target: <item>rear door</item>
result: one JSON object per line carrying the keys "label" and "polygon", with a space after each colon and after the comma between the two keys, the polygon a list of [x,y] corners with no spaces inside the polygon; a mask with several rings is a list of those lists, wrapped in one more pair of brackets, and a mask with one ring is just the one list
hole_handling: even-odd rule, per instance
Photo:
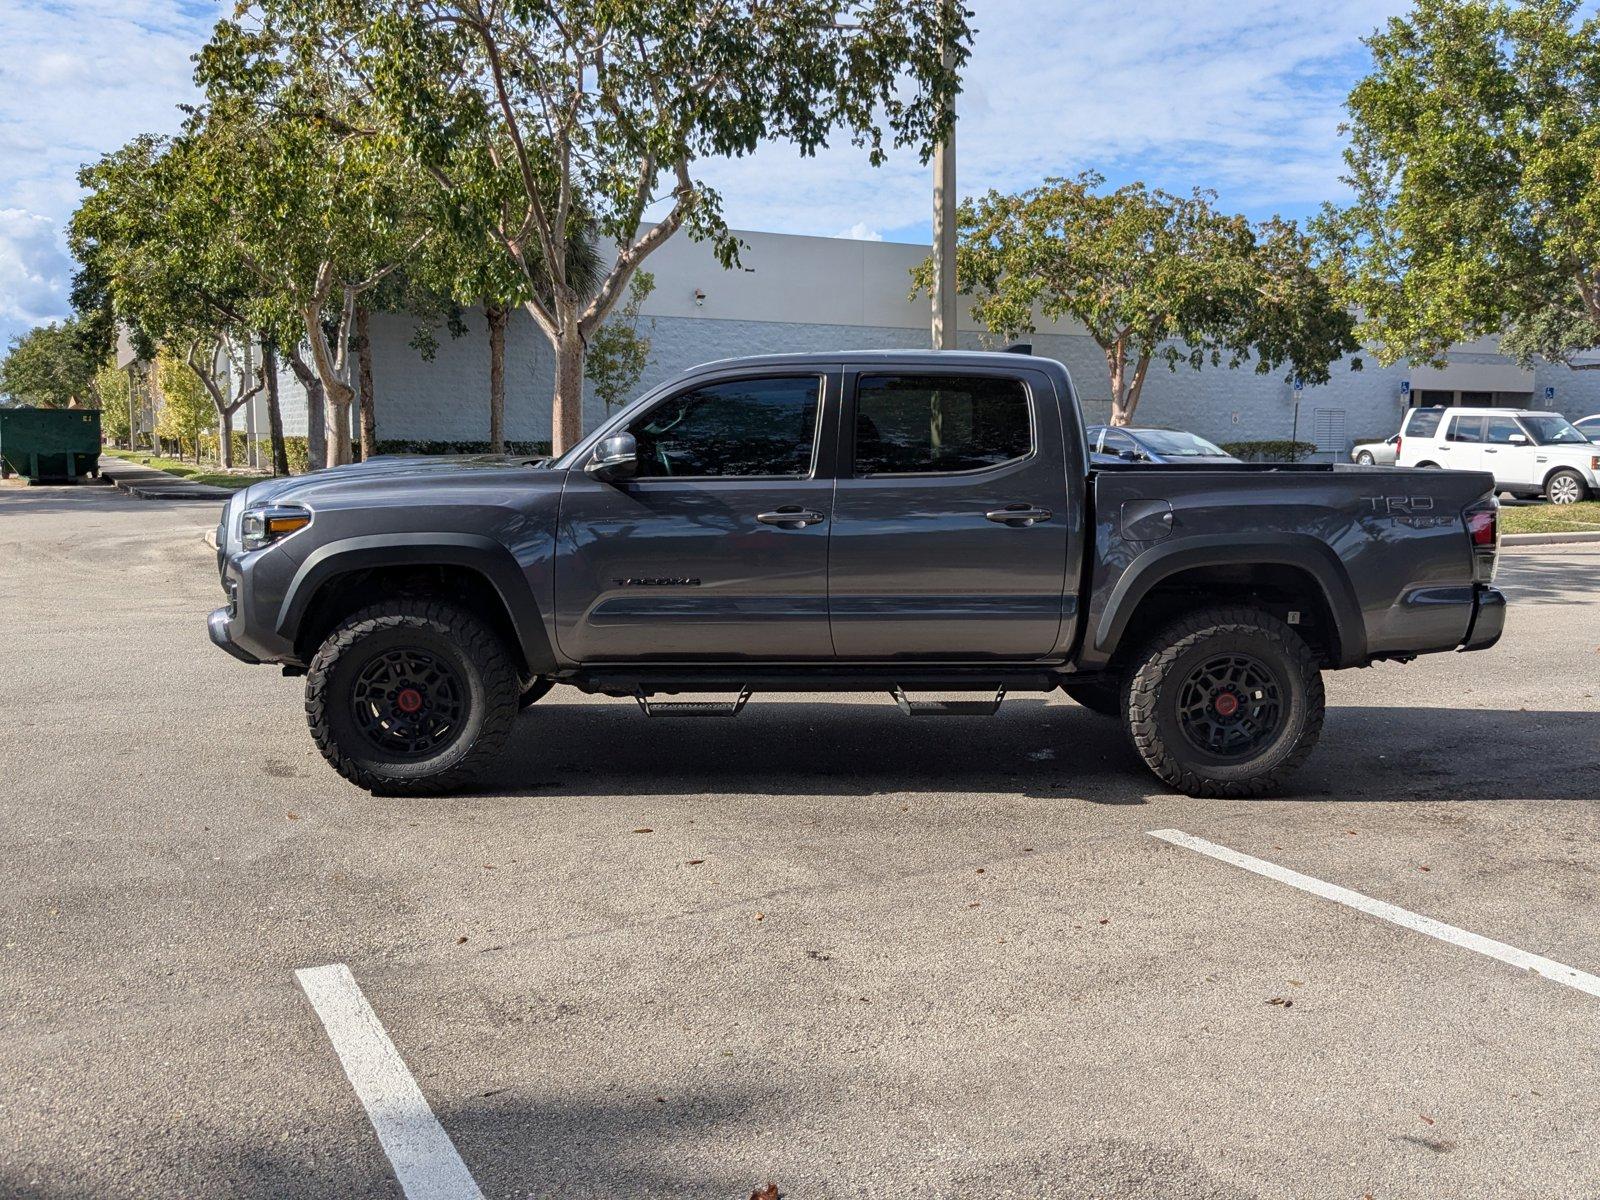
{"label": "rear door", "polygon": [[1526,431],[1512,416],[1490,416],[1485,419],[1485,433],[1481,462],[1482,468],[1493,473],[1498,488],[1529,487],[1535,473],[1534,460],[1536,449]]}
{"label": "rear door", "polygon": [[1048,376],[995,368],[933,367],[847,370],[830,550],[829,605],[833,644],[840,658],[863,660],[1032,659],[1052,652],[1061,627],[1068,540],[1066,465],[1060,411]]}
{"label": "rear door", "polygon": [[1440,465],[1448,469],[1477,470],[1483,467],[1483,435],[1486,418],[1482,416],[1453,415],[1448,422],[1446,440],[1437,446],[1441,456]]}
{"label": "rear door", "polygon": [[571,471],[562,498],[555,577],[558,642],[566,655],[580,662],[633,661],[804,660],[832,657],[827,608],[828,535],[832,513],[831,432],[840,378],[838,370],[788,368],[692,382],[648,407],[626,427],[639,444],[638,476],[611,484],[591,479],[579,467]]}

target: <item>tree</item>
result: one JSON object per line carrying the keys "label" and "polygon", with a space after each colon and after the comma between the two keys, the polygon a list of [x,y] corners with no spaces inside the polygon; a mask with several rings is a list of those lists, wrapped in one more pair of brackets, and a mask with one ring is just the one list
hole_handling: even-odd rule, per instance
{"label": "tree", "polygon": [[630,284],[628,299],[596,333],[590,341],[586,361],[587,372],[597,395],[609,411],[631,399],[650,357],[652,345],[650,337],[639,335],[638,324],[641,307],[655,287],[654,277],[650,272],[637,272]]}
{"label": "tree", "polygon": [[161,395],[161,406],[156,423],[156,433],[160,438],[177,441],[181,456],[185,441],[193,444],[196,464],[200,461],[200,436],[213,427],[215,415],[210,396],[189,366],[166,351],[160,351],[157,358],[157,380]]}
{"label": "tree", "polygon": [[[1152,360],[1160,356],[1170,366],[1239,365],[1253,359],[1257,373],[1267,374],[1285,365],[1308,383],[1326,382],[1332,362],[1357,349],[1350,318],[1336,303],[1312,262],[1312,242],[1292,223],[1275,218],[1258,226],[1215,209],[1215,194],[1200,190],[1184,198],[1136,183],[1102,194],[1103,177],[1090,171],[1071,179],[1051,178],[1040,187],[1009,196],[995,191],[962,202],[958,210],[957,281],[963,293],[973,296],[972,313],[994,334],[1008,338],[1033,330],[1036,311],[1052,321],[1070,317],[1082,323],[1105,355],[1111,386],[1112,424],[1131,423]],[[932,259],[912,271],[917,290],[932,287]]]}
{"label": "tree", "polygon": [[84,279],[95,279],[94,302],[128,327],[136,347],[147,358],[162,344],[193,372],[213,403],[220,427],[218,459],[223,466],[232,467],[231,427],[234,414],[262,390],[265,381],[256,369],[258,336],[252,325],[258,303],[245,262],[233,250],[232,238],[218,218],[214,199],[201,189],[195,166],[198,157],[194,142],[141,136],[79,172],[79,183],[87,193],[69,224],[69,242],[80,264],[78,295],[85,296]]}
{"label": "tree", "polygon": [[[695,172],[705,157],[747,154],[765,140],[786,140],[808,155],[841,130],[880,164],[889,144],[917,146],[925,161],[945,128],[970,37],[965,11],[942,0],[560,0],[542,4],[483,4],[478,0],[263,0],[264,29],[284,38],[282,54],[302,75],[332,78],[372,102],[373,136],[403,145],[440,189],[473,215],[485,236],[504,252],[529,284],[519,300],[556,350],[552,442],[559,453],[581,437],[584,350],[647,257],[681,228],[713,241],[724,266],[736,261],[738,244],[721,219],[719,197]],[[594,294],[586,296],[573,277],[567,250],[571,234],[589,224],[618,250]],[[260,92],[278,44],[238,57],[217,75]],[[219,27],[218,43],[248,43],[253,36],[236,23]],[[644,219],[654,203],[663,211],[652,224]]]}
{"label": "tree", "polygon": [[114,443],[128,441],[131,450],[132,380],[129,374],[108,361],[97,370],[93,382],[93,390],[101,411],[102,433],[107,440]]}
{"label": "tree", "polygon": [[84,404],[90,400],[97,360],[84,350],[76,317],[62,322],[37,326],[28,332],[14,337],[4,358],[0,360],[0,392],[18,405],[55,408],[66,407],[74,398]]}
{"label": "tree", "polygon": [[1316,225],[1338,269],[1339,294],[1362,315],[1358,330],[1383,362],[1438,360],[1453,342],[1504,331],[1502,346],[1526,364],[1535,354],[1580,369],[1600,369],[1600,362],[1574,363],[1574,356],[1600,346],[1600,121],[1600,15],[1582,21],[1576,0],[1418,0],[1409,16],[1395,18],[1366,41],[1374,64],[1350,95],[1346,181],[1356,194],[1352,205],[1325,208]]}

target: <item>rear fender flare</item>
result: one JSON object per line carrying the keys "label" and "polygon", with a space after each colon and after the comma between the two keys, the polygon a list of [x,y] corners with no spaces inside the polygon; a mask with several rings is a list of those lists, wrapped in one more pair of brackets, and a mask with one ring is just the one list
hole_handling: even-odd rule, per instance
{"label": "rear fender flare", "polygon": [[1093,649],[1109,658],[1117,649],[1128,624],[1143,599],[1163,581],[1183,571],[1203,567],[1226,566],[1284,565],[1302,569],[1317,583],[1334,622],[1340,649],[1339,667],[1357,665],[1366,659],[1365,623],[1345,566],[1329,546],[1311,535],[1282,533],[1256,536],[1244,542],[1231,535],[1202,535],[1175,545],[1151,547],[1133,560],[1114,586],[1093,633]]}
{"label": "rear fender flare", "polygon": [[467,568],[483,576],[496,592],[510,616],[524,658],[532,675],[552,673],[558,667],[539,608],[521,565],[504,545],[482,535],[448,532],[362,536],[330,542],[312,551],[296,571],[279,610],[275,632],[293,644],[314,598],[324,584],[351,572],[376,568],[446,566]]}

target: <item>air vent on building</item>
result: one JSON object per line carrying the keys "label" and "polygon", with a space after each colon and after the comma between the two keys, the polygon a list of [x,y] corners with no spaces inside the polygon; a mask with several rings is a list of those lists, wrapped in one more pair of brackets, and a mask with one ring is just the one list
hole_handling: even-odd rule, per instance
{"label": "air vent on building", "polygon": [[1346,410],[1342,408],[1317,408],[1313,414],[1313,438],[1319,451],[1342,452],[1346,447]]}

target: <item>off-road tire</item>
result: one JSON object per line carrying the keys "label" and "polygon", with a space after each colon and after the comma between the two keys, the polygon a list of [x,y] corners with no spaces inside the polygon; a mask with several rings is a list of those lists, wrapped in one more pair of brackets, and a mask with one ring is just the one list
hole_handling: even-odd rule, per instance
{"label": "off-road tire", "polygon": [[[1219,607],[1196,611],[1168,625],[1145,646],[1133,663],[1126,685],[1126,728],[1136,752],[1157,776],[1180,792],[1197,797],[1256,797],[1277,793],[1315,748],[1323,725],[1325,697],[1317,658],[1293,629],[1262,610],[1243,607]],[[1263,745],[1236,759],[1227,760],[1208,754],[1190,740],[1178,718],[1179,693],[1193,673],[1210,658],[1234,653],[1251,657],[1272,673],[1283,696],[1282,715],[1275,732]]]}
{"label": "off-road tire", "polygon": [[518,709],[526,709],[541,699],[551,691],[554,685],[554,680],[544,676],[535,676],[523,686],[518,702]]}
{"label": "off-road tire", "polygon": [[1123,713],[1123,688],[1110,681],[1071,683],[1062,684],[1062,691],[1078,705],[1098,715],[1109,717],[1121,717]]}
{"label": "off-road tire", "polygon": [[[327,636],[310,665],[306,678],[305,706],[311,733],[325,759],[347,780],[378,795],[437,795],[463,789],[474,782],[480,769],[501,751],[517,713],[521,686],[518,667],[503,641],[477,616],[453,604],[420,599],[400,599],[365,608],[348,617]],[[454,735],[434,752],[413,758],[390,754],[366,738],[356,724],[352,695],[358,676],[383,652],[398,649],[420,650],[446,665],[458,680],[465,705]]]}
{"label": "off-road tire", "polygon": [[1551,504],[1562,505],[1580,502],[1586,499],[1588,495],[1587,483],[1579,472],[1571,469],[1562,469],[1556,471],[1547,479],[1544,494]]}

